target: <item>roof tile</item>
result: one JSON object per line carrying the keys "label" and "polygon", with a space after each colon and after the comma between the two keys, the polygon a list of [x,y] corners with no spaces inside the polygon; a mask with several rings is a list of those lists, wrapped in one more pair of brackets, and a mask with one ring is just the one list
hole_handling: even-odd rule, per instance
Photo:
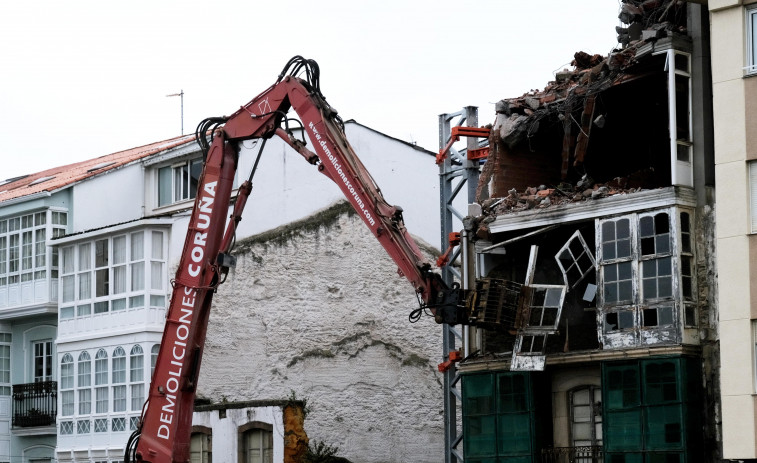
{"label": "roof tile", "polygon": [[75,163],[52,168],[25,176],[9,179],[4,183],[0,179],[0,204],[5,201],[35,194],[44,191],[52,192],[85,179],[123,166],[130,163],[187,143],[194,141],[194,134],[173,138]]}

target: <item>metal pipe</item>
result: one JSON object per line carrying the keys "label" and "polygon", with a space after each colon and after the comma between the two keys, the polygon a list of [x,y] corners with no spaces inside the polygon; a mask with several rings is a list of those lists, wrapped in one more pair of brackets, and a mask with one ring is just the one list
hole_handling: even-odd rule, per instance
{"label": "metal pipe", "polygon": [[[461,284],[463,290],[468,290],[470,286],[469,281],[469,255],[468,246],[469,242],[468,237],[468,230],[463,229],[461,233],[461,249],[462,255]],[[467,325],[463,327],[463,357],[467,357],[471,352],[470,340],[471,334],[471,327]]]}

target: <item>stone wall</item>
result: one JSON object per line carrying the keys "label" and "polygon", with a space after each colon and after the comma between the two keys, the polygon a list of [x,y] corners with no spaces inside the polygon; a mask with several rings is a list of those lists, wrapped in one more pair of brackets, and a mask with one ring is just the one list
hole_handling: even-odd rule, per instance
{"label": "stone wall", "polygon": [[240,242],[234,252],[239,261],[215,297],[199,386],[199,395],[214,402],[295,398],[307,401],[305,429],[310,439],[339,447],[339,455],[357,462],[437,462],[443,459],[443,412],[442,377],[435,369],[441,358],[441,329],[429,316],[411,325],[406,316],[418,305],[410,283],[397,275],[397,268],[359,218],[342,203],[303,221]]}

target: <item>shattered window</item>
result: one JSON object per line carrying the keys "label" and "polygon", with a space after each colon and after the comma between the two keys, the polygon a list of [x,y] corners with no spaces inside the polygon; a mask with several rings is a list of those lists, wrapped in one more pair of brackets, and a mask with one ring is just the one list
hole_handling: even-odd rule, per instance
{"label": "shattered window", "polygon": [[[603,333],[611,336],[605,337],[603,342],[606,347],[617,347],[637,343],[670,341],[670,337],[658,336],[636,337],[641,330],[665,329],[670,330],[683,318],[686,324],[696,323],[696,307],[693,303],[683,305],[675,302],[682,297],[692,301],[694,291],[692,242],[690,217],[688,213],[680,213],[680,262],[676,253],[674,226],[675,222],[670,210],[640,214],[636,214],[600,222],[598,245],[600,276],[600,314],[598,318]],[[680,280],[680,287],[675,282]]]}
{"label": "shattered window", "polygon": [[672,326],[674,323],[674,318],[673,311],[674,307],[670,305],[663,306],[648,308],[643,310],[643,327]]}
{"label": "shattered window", "polygon": [[565,284],[573,288],[590,273],[591,270],[595,268],[596,263],[593,255],[589,249],[580,231],[576,231],[567,243],[558,253],[555,257],[558,264],[563,274]]}
{"label": "shattered window", "polygon": [[561,309],[565,293],[565,286],[531,285],[534,289],[533,296],[530,306],[530,313],[528,325],[529,328],[538,328],[557,329]]}
{"label": "shattered window", "polygon": [[540,335],[533,336],[529,335],[523,335],[520,340],[520,345],[517,353],[524,354],[543,354],[546,340],[546,336]]}
{"label": "shattered window", "polygon": [[641,254],[644,256],[667,253],[671,252],[670,231],[669,219],[667,213],[660,213],[653,216],[645,216],[640,218],[639,225],[639,230],[641,245]]}
{"label": "shattered window", "polygon": [[604,319],[604,332],[609,332],[632,329],[635,326],[634,313],[631,309],[623,311],[613,312],[605,314]]}

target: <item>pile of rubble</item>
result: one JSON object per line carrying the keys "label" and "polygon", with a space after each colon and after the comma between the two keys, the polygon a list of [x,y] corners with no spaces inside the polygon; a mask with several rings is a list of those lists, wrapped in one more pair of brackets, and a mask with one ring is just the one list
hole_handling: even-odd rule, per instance
{"label": "pile of rubble", "polygon": [[485,215],[495,217],[499,215],[533,209],[546,208],[550,206],[594,200],[614,195],[635,193],[644,189],[648,179],[653,172],[641,171],[625,177],[618,177],[606,183],[596,183],[586,175],[576,184],[562,183],[553,187],[542,185],[538,187],[529,187],[520,192],[513,188],[508,191],[508,196],[501,198],[493,198],[483,201],[481,205]]}

